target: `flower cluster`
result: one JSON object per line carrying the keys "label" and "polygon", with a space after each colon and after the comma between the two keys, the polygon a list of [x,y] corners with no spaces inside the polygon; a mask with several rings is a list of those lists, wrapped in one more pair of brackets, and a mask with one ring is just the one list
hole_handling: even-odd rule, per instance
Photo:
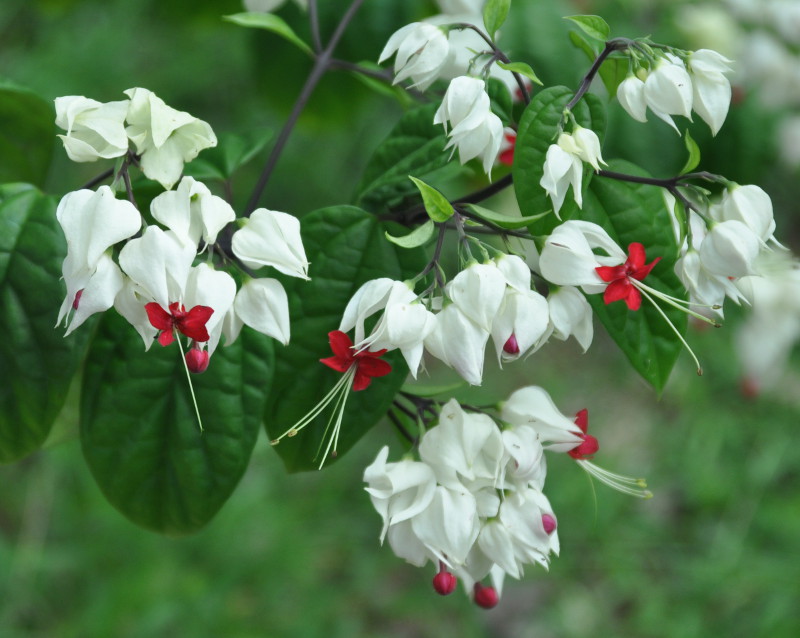
{"label": "flower cluster", "polygon": [[[163,347],[171,344],[178,332],[188,338],[191,347],[185,358],[192,371],[203,372],[223,333],[230,344],[245,324],[286,344],[290,338],[287,295],[277,279],[246,277],[240,289],[229,272],[214,269],[210,249],[207,262],[194,265],[199,252],[215,244],[222,229],[237,219],[230,205],[193,178],[184,176],[175,190],[168,190],[155,197],[150,204],[151,217],[164,227],[152,223],[142,231],[143,219],[132,200],[119,200],[110,186],[69,192],[60,202],[55,213],[67,240],[67,255],[61,267],[67,290],[56,324],[65,323],[68,335],[94,314],[114,307],[139,333],[148,349],[155,338]],[[144,174],[171,185],[173,172],[181,173],[183,161],[195,156],[214,135],[206,123],[172,109],[146,89],[132,89],[130,101],[103,105],[81,97],[57,98],[57,110],[68,126],[64,142],[69,155],[83,161],[126,154],[129,137],[136,144]],[[249,269],[271,266],[285,274],[307,279],[307,264],[297,218],[281,212],[259,209],[239,222],[241,228],[232,234],[232,255]],[[121,128],[123,118],[129,122],[127,130]]]}
{"label": "flower cluster", "polygon": [[675,266],[676,273],[686,287],[695,303],[708,307],[720,314],[724,299],[728,297],[738,303],[748,298],[736,283],[739,278],[759,274],[758,260],[769,250],[767,241],[775,242],[773,234],[775,227],[771,199],[760,187],[753,185],[740,186],[732,183],[719,200],[708,205],[705,219],[691,211],[689,217],[689,232],[682,246],[680,256]]}
{"label": "flower cluster", "polygon": [[[498,361],[514,360],[537,350],[552,336],[564,340],[574,335],[585,350],[592,341],[591,309],[578,290],[567,287],[554,291],[546,298],[531,288],[531,268],[520,258],[513,255],[504,255],[484,263],[472,262],[445,285],[443,297],[418,297],[409,283],[382,278],[366,282],[353,296],[345,309],[339,329],[345,332],[355,329],[355,348],[400,349],[413,376],[418,376],[424,350],[452,367],[472,385],[481,384],[485,347],[490,337],[494,342]],[[380,310],[383,314],[369,335],[365,334],[365,320]]]}
{"label": "flower cluster", "polygon": [[672,117],[676,114],[690,119],[692,109],[707,123],[714,135],[719,131],[727,115],[731,98],[731,86],[726,76],[731,70],[731,61],[713,50],[702,49],[686,55],[686,63],[676,54],[666,53],[655,60],[649,70],[641,68],[636,74],[632,73],[618,86],[617,95],[620,103],[630,116],[639,121],[645,122],[647,109],[678,131]]}
{"label": "flower cluster", "polygon": [[[501,407],[499,422],[484,413],[466,411],[453,399],[440,408],[438,424],[425,432],[418,443],[419,461],[409,458],[388,464],[388,447],[382,448],[374,462],[364,471],[366,490],[383,521],[380,542],[387,540],[396,555],[419,567],[431,562],[438,567],[432,584],[439,594],[451,594],[459,577],[477,605],[488,608],[497,604],[505,576],[521,578],[526,565],[538,564],[547,569],[551,554],[559,554],[557,519],[543,490],[546,473],[544,450],[567,453],[595,477],[621,491],[641,497],[648,497],[642,480],[613,475],[588,461],[600,449],[596,439],[587,433],[589,413],[582,409],[574,420],[562,415],[543,388],[532,386],[515,391]],[[481,583],[488,578],[490,587]]]}

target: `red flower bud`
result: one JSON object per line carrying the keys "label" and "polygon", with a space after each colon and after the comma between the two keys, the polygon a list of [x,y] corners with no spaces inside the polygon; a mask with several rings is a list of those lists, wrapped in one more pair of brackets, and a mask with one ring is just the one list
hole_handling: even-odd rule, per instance
{"label": "red flower bud", "polygon": [[190,348],[185,355],[185,361],[190,372],[197,373],[205,372],[209,365],[210,357],[207,350],[201,350],[198,348]]}
{"label": "red flower bud", "polygon": [[479,583],[475,583],[474,588],[474,600],[477,605],[485,609],[491,609],[497,605],[499,601],[499,597],[496,591],[493,587],[485,587]]}
{"label": "red flower bud", "polygon": [[433,579],[433,586],[435,591],[439,594],[443,596],[451,594],[455,590],[457,583],[457,579],[455,575],[447,571],[441,571],[435,575]]}
{"label": "red flower bud", "polygon": [[544,528],[545,532],[549,535],[553,533],[557,529],[557,524],[555,518],[549,514],[542,514],[542,521]]}

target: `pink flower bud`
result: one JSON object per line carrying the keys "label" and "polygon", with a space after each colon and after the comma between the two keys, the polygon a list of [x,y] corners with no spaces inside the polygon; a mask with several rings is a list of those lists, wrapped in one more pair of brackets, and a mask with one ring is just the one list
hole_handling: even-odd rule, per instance
{"label": "pink flower bud", "polygon": [[499,597],[496,591],[493,587],[485,587],[479,583],[475,583],[474,588],[474,600],[477,605],[485,609],[491,609],[497,605],[499,601]]}
{"label": "pink flower bud", "polygon": [[447,571],[441,571],[435,575],[433,579],[433,586],[435,591],[439,594],[443,596],[451,594],[455,590],[457,583],[457,579],[455,575]]}
{"label": "pink flower bud", "polygon": [[81,297],[83,293],[83,289],[81,289],[76,292],[72,305],[72,306],[74,310],[78,310],[79,305]]}
{"label": "pink flower bud", "polygon": [[209,365],[210,358],[208,350],[201,350],[198,348],[192,348],[185,354],[185,361],[190,372],[197,373],[201,373],[205,372]]}
{"label": "pink flower bud", "polygon": [[549,535],[553,533],[557,529],[557,524],[555,518],[549,514],[542,514],[542,521],[544,528],[545,532]]}
{"label": "pink flower bud", "polygon": [[520,349],[515,335],[512,334],[505,343],[503,347],[503,351],[511,355],[515,355],[519,353]]}

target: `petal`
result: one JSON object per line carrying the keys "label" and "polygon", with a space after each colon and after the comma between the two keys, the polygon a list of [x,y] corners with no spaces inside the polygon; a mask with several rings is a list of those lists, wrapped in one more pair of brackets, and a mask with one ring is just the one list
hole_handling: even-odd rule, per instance
{"label": "petal", "polygon": [[288,299],[285,291],[281,283],[274,279],[262,278],[248,281],[242,287],[236,296],[235,305],[236,313],[245,324],[258,331],[274,338],[286,346],[290,341],[290,329]]}
{"label": "petal", "polygon": [[199,342],[204,342],[208,341],[210,337],[206,325],[209,319],[214,312],[213,308],[206,306],[202,306],[198,305],[191,308],[184,317],[176,321],[177,329],[188,337]]}
{"label": "petal", "polygon": [[144,305],[151,325],[158,330],[169,331],[173,328],[173,317],[157,303],[151,302]]}

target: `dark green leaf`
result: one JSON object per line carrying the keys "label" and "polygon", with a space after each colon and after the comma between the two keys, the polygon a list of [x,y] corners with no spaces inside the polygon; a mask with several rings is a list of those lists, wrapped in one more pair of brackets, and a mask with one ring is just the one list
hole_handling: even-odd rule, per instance
{"label": "dark green leaf", "polygon": [[258,28],[273,32],[290,42],[309,55],[313,55],[311,48],[300,38],[296,34],[288,24],[281,18],[275,14],[254,12],[244,12],[231,15],[223,16],[223,19],[238,25],[250,28]]}
{"label": "dark green leaf", "polygon": [[513,123],[513,105],[512,96],[508,86],[503,82],[495,78],[489,78],[486,83],[486,91],[490,98],[492,111],[501,119],[505,126]]}
{"label": "dark green leaf", "polygon": [[541,218],[552,213],[552,209],[536,215],[525,217],[510,217],[480,206],[472,204],[468,204],[464,207],[481,219],[505,229],[517,229],[526,227]]}
{"label": "dark green leaf", "polygon": [[414,175],[420,178],[429,178],[449,164],[449,152],[444,151],[446,137],[442,126],[433,124],[433,118],[438,104],[428,104],[409,111],[401,119],[389,135],[378,147],[370,160],[357,191],[357,200],[361,206],[378,213],[399,206],[405,199],[417,196],[417,189],[407,176]]}
{"label": "dark green leaf", "polygon": [[502,25],[505,21],[509,12],[511,0],[488,0],[484,6],[483,11],[483,17],[484,25],[490,38],[493,38],[495,33]]}
{"label": "dark green leaf", "polygon": [[[540,185],[547,149],[557,139],[558,127],[564,108],[573,96],[573,91],[565,87],[550,87],[537,94],[526,109],[520,122],[515,149],[513,176],[516,196],[523,216],[538,216],[541,212],[552,208],[551,202]],[[589,93],[571,110],[580,125],[595,131],[602,142],[604,136],[606,121],[605,109],[600,100]],[[539,218],[529,227],[533,235],[548,235],[559,222],[554,214]],[[576,215],[577,208],[570,191],[560,211],[562,220]],[[584,191],[592,178],[593,170],[585,167],[583,185]]]}
{"label": "dark green leaf", "polygon": [[604,42],[608,40],[610,35],[610,27],[603,18],[595,15],[576,15],[574,16],[566,16],[565,19],[569,20],[576,24],[582,31],[592,38]]}
{"label": "dark green leaf", "polygon": [[47,176],[56,139],[55,115],[53,106],[33,92],[6,82],[0,82],[0,183],[17,181],[28,182],[42,187]]}
{"label": "dark green leaf", "polygon": [[132,521],[146,528],[171,535],[197,531],[209,521],[229,497],[246,468],[256,440],[273,369],[272,340],[245,327],[235,344],[217,348],[205,373],[191,376],[205,431],[199,431],[178,344],[163,348],[155,343],[147,353],[134,329],[115,312],[105,314],[87,360],[81,402],[81,440],[85,458],[100,488],[111,503]]}
{"label": "dark green leaf", "polygon": [[601,45],[594,39],[590,40],[583,33],[576,31],[569,31],[569,38],[572,44],[577,48],[583,51],[592,62],[599,53],[601,49]]}
{"label": "dark green leaf", "polygon": [[272,131],[268,129],[256,129],[249,130],[246,134],[223,133],[218,136],[218,143],[216,147],[206,150],[196,159],[185,166],[184,174],[188,175],[200,180],[213,179],[223,181],[231,178],[237,170],[254,158],[266,145],[272,137]]}
{"label": "dark green leaf", "polygon": [[[674,273],[677,249],[662,191],[657,187],[598,177],[591,182],[580,218],[603,226],[624,250],[632,242],[640,242],[645,246],[648,263],[658,257],[662,258],[643,283],[671,296],[685,299],[684,288]],[[606,329],[640,374],[658,391],[662,390],[682,348],[682,344],[660,313],[644,298],[640,310],[632,313],[622,301],[605,305],[601,295],[589,295],[588,299]],[[661,302],[660,307],[682,335],[686,334],[687,314]],[[644,171],[627,162],[611,161],[608,169],[618,172],[646,176]]]}
{"label": "dark green leaf", "polygon": [[691,172],[699,165],[701,158],[701,151],[696,141],[692,137],[688,129],[686,129],[684,136],[684,141],[689,154],[686,163],[680,172],[681,175]]}
{"label": "dark green leaf", "polygon": [[519,74],[530,79],[534,84],[543,85],[542,81],[538,78],[532,68],[527,63],[521,62],[515,62],[509,63],[497,62],[497,65],[501,68],[510,72]]}
{"label": "dark green leaf", "polygon": [[393,236],[386,230],[385,235],[386,239],[395,244],[403,248],[416,248],[422,246],[430,240],[434,233],[435,227],[433,220],[430,219],[410,233],[402,236]]}
{"label": "dark green leaf", "polygon": [[[384,240],[385,226],[373,216],[355,207],[339,206],[316,211],[302,218],[303,241],[311,264],[311,282],[295,280],[285,282],[289,293],[292,337],[291,345],[277,351],[276,374],[265,418],[269,435],[273,440],[294,425],[319,402],[342,376],[320,363],[319,359],[331,356],[327,335],[339,326],[345,306],[360,285],[371,279],[385,277],[401,280],[417,274],[425,265],[424,254],[418,250],[399,250]],[[338,448],[338,458],[342,457],[364,434],[384,416],[406,377],[407,369],[399,352],[393,351],[384,357],[394,368],[390,375],[374,379],[366,390],[351,393],[347,402]],[[317,469],[321,459],[315,460],[331,412],[330,408],[295,437],[283,439],[275,448],[290,471]]]}
{"label": "dark green leaf", "polygon": [[418,188],[422,197],[426,212],[432,221],[437,222],[445,222],[454,214],[454,210],[448,199],[439,191],[413,176],[408,177]]}
{"label": "dark green leaf", "polygon": [[78,369],[90,331],[90,326],[84,326],[68,338],[64,338],[63,328],[55,328],[58,311],[65,294],[65,288],[61,280],[61,266],[66,253],[66,242],[55,216],[55,202],[29,185],[11,184],[0,187],[0,335],[0,420],[0,462],[9,462],[20,458],[39,448],[45,440],[65,400],[70,382]]}

